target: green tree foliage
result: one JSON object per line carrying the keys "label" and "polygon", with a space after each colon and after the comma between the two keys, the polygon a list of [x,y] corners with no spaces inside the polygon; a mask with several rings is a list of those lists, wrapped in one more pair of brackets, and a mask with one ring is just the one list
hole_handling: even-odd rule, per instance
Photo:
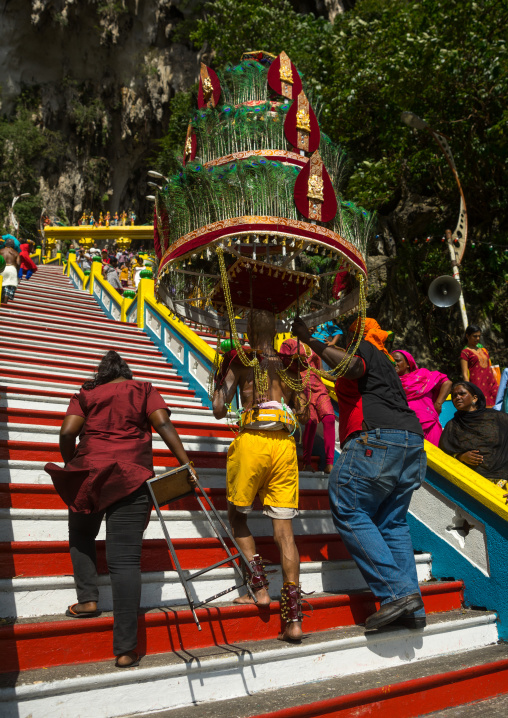
{"label": "green tree foliage", "polygon": [[[423,339],[435,360],[454,374],[461,331],[459,309],[435,310],[425,297],[429,282],[439,274],[450,274],[449,255],[440,238],[446,228],[456,227],[459,199],[456,183],[443,155],[428,132],[408,129],[400,120],[401,111],[409,110],[423,117],[432,128],[448,136],[467,201],[470,236],[477,246],[468,245],[461,276],[471,321],[490,320],[494,333],[490,341],[501,340],[508,308],[508,256],[507,249],[508,208],[508,57],[507,42],[508,0],[449,0],[445,4],[436,0],[359,0],[352,11],[337,15],[333,25],[322,18],[297,13],[287,0],[260,3],[255,0],[217,0],[207,3],[191,37],[197,47],[209,47],[216,70],[237,62],[245,50],[265,49],[277,54],[284,48],[298,68],[319,111],[322,129],[356,161],[346,192],[348,198],[379,213],[382,233],[392,238],[387,285],[371,297],[371,307],[401,335],[410,315],[415,316],[425,335],[406,340],[416,349]],[[501,343],[493,355],[502,362],[508,359]],[[183,129],[170,138],[182,147]],[[431,243],[424,242],[427,235],[434,237]]]}
{"label": "green tree foliage", "polygon": [[38,192],[38,181],[43,165],[49,171],[55,168],[64,151],[62,139],[59,133],[50,131],[39,126],[29,98],[22,96],[17,110],[13,118],[0,118],[0,229],[2,233],[8,231],[9,209],[13,198],[22,193],[30,193],[30,197],[16,202],[16,215],[20,224],[21,232],[36,239],[42,202]]}
{"label": "green tree foliage", "polygon": [[183,154],[184,144],[189,121],[189,116],[195,106],[195,97],[197,94],[197,84],[188,91],[177,93],[175,97],[170,101],[171,119],[167,133],[158,143],[159,150],[152,159],[151,166],[155,165],[158,170],[164,173],[172,174],[178,170],[180,165],[177,158],[182,158]]}

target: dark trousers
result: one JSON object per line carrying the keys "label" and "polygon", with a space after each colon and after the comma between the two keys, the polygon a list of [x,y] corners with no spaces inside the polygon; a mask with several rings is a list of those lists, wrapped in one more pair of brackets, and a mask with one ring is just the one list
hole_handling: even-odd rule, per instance
{"label": "dark trousers", "polygon": [[106,516],[106,558],[112,586],[114,622],[113,635],[113,649],[115,656],[135,649],[137,644],[138,613],[141,593],[141,559],[142,537],[150,514],[151,502],[145,484],[140,489],[110,506],[104,512],[89,514],[69,513],[69,542],[78,602],[98,601],[99,593],[97,582],[97,565],[95,540],[100,528],[103,517]]}

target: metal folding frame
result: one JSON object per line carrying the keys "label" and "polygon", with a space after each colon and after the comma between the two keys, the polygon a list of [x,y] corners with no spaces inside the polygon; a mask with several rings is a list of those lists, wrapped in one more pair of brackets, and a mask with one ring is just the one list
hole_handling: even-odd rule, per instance
{"label": "metal folding frame", "polygon": [[[193,601],[189,588],[189,583],[200,576],[227,563],[231,564],[241,580],[241,586],[245,585],[254,602],[258,602],[248,580],[252,570],[250,564],[235,540],[230,530],[221,517],[211,501],[206,495],[197,477],[194,477],[199,494],[188,482],[190,467],[188,463],[177,468],[164,473],[147,481],[148,488],[164,533],[173,562],[185,592],[186,598],[198,629],[202,630],[196,613],[196,609],[240,587],[236,584],[206,599],[198,602]],[[182,569],[160,508],[161,507],[189,496],[195,497],[213,531],[227,554],[227,558],[201,569],[186,577]],[[228,538],[232,543],[236,553],[232,553],[220,532],[214,520],[218,523]],[[236,562],[237,558],[241,561],[245,570],[243,573]],[[203,504],[202,497],[207,502],[209,509]]]}

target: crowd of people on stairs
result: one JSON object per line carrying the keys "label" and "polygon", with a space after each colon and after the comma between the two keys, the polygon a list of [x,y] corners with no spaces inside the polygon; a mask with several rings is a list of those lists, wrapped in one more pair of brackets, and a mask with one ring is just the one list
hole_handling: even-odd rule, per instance
{"label": "crowd of people on stairs", "polygon": [[[294,321],[291,337],[275,350],[275,315],[257,309],[248,315],[249,346],[241,349],[248,356],[256,356],[262,373],[257,374],[236,349],[228,348],[215,375],[212,408],[216,419],[227,417],[232,400],[239,393],[239,429],[227,452],[226,495],[231,531],[248,562],[250,592],[235,599],[238,604],[256,603],[260,611],[271,603],[268,576],[248,522],[255,498],[260,497],[264,515],[271,520],[275,544],[279,549],[283,580],[280,603],[282,641],[301,643],[304,595],[300,583],[300,559],[292,524],[299,511],[299,473],[295,430],[303,424],[303,470],[313,470],[312,454],[317,425],[323,423],[329,503],[334,526],[380,606],[365,621],[367,631],[398,624],[415,631],[427,623],[406,516],[414,491],[420,488],[426,473],[424,438],[504,489],[508,475],[508,414],[491,408],[483,389],[465,378],[454,383],[443,373],[419,367],[411,354],[403,348],[390,352],[386,345],[392,337],[369,317],[362,326],[357,319],[348,329],[335,331],[333,326],[308,328],[300,318]],[[146,481],[153,476],[152,427],[158,433],[181,465],[192,464],[170,419],[169,407],[150,383],[137,381],[125,361],[114,351],[108,351],[95,374],[71,400],[59,436],[64,467],[49,462],[45,468],[69,510],[69,544],[78,601],[67,608],[67,616],[82,619],[99,615],[95,542],[102,520],[106,519],[106,552],[113,593],[113,649],[119,669],[138,665],[137,622],[141,592],[141,543],[152,510]],[[476,326],[466,332],[468,348],[476,358],[469,370],[491,389],[490,378],[478,373],[487,370]],[[336,408],[315,369],[343,364],[346,368],[335,382]],[[450,391],[456,414],[442,428],[439,415]],[[105,275],[114,286],[118,258],[110,256]],[[359,341],[352,357],[346,353],[356,335]],[[335,429],[338,415],[339,454],[336,459]],[[195,487],[193,467],[187,480]]]}
{"label": "crowd of people on stairs", "polygon": [[27,280],[37,271],[37,266],[33,261],[30,256],[31,249],[29,241],[20,241],[12,235],[3,235],[0,242],[0,255],[3,259],[1,272],[2,276],[2,282],[1,303],[6,304],[14,299],[17,288],[23,277]]}
{"label": "crowd of people on stairs", "polygon": [[138,253],[128,251],[114,245],[111,247],[106,247],[101,250],[94,244],[89,248],[79,248],[76,258],[76,261],[84,273],[90,270],[94,257],[100,257],[102,261],[102,273],[104,277],[119,294],[123,294],[124,290],[130,287],[137,289],[140,279],[140,273],[145,267],[146,260]]}

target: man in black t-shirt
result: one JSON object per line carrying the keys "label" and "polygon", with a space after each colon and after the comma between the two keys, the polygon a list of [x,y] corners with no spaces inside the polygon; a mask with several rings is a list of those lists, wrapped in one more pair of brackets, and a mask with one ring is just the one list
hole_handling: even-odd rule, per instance
{"label": "man in black t-shirt", "polygon": [[[424,607],[419,588],[413,549],[406,517],[413,491],[419,488],[425,476],[426,456],[423,446],[423,431],[415,413],[409,407],[400,380],[380,338],[381,331],[375,320],[367,320],[366,332],[343,377],[336,380],[336,390],[339,407],[339,435],[342,452],[329,477],[329,497],[334,524],[367,583],[380,602],[381,608],[366,619],[366,629],[376,628],[396,622],[410,628],[423,628],[426,622]],[[312,338],[304,322],[297,318],[292,329],[294,334],[333,368],[347,356],[343,350],[325,344]]]}

